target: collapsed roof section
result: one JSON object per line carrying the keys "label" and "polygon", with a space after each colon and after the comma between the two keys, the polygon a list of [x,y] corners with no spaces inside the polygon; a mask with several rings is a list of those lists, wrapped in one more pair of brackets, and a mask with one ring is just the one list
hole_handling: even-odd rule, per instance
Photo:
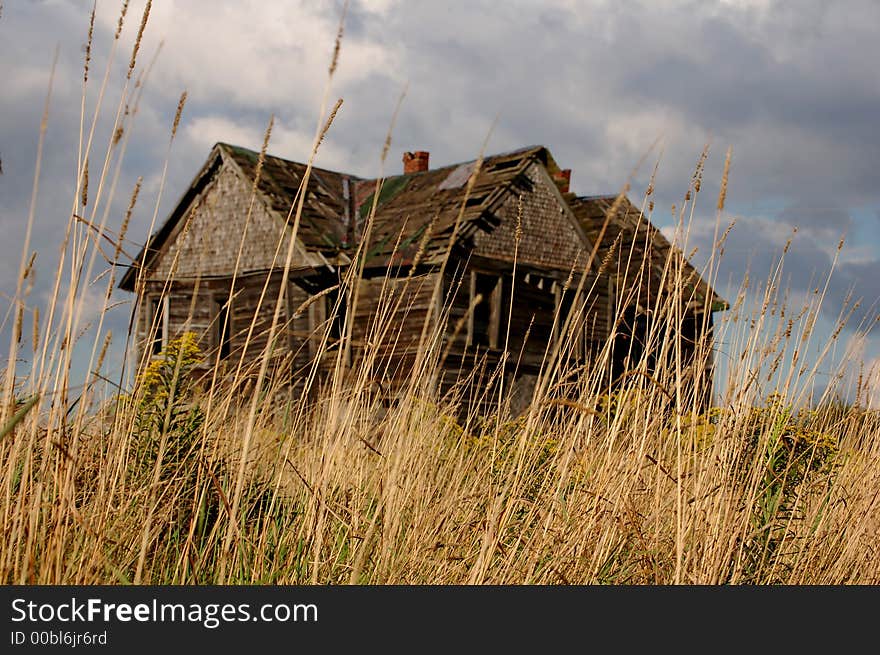
{"label": "collapsed roof section", "polygon": [[[499,225],[505,204],[532,191],[535,185],[534,164],[539,164],[558,188],[559,212],[569,215],[587,251],[599,238],[606,214],[613,209],[615,196],[577,197],[568,191],[569,170],[561,170],[544,146],[532,146],[440,168],[421,170],[383,179],[364,179],[353,175],[312,167],[296,238],[303,250],[330,264],[346,265],[370,230],[365,253],[367,267],[383,267],[412,263],[417,255],[422,264],[440,263],[451,249],[471,247],[478,233],[492,233]],[[191,205],[224,165],[233,167],[272,215],[292,223],[307,165],[266,154],[261,168],[257,151],[219,142],[164,224],[152,235],[120,282],[122,289],[133,290],[137,270],[142,261],[149,270]],[[690,289],[694,303],[707,303],[713,312],[726,309],[728,305],[636,207],[624,197],[598,245],[594,267],[614,257],[617,279],[633,284],[636,279],[654,293],[675,283],[676,277],[664,272],[669,256],[679,257],[682,267],[681,278]],[[376,208],[372,227],[367,225],[374,203]],[[639,271],[650,270],[649,277]]]}
{"label": "collapsed roof section", "polygon": [[595,243],[599,238],[608,215],[607,226],[597,249],[596,260],[605,263],[606,270],[618,281],[618,294],[630,294],[646,307],[661,294],[671,293],[680,282],[683,288],[681,292],[685,300],[696,307],[705,306],[711,311],[723,311],[730,305],[715,292],[677,247],[673,246],[658,228],[627,198],[622,198],[615,211],[616,195],[574,197],[569,202],[576,217],[591,240]]}

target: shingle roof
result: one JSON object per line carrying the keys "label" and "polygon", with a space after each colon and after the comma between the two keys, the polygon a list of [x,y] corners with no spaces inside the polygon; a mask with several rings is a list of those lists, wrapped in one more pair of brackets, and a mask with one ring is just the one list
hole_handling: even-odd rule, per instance
{"label": "shingle roof", "polygon": [[[469,179],[476,167],[476,160],[426,171],[388,178],[383,181],[368,250],[368,264],[377,265],[408,262],[424,244],[423,262],[436,262],[444,256],[452,233],[460,217],[456,243],[466,242],[478,229],[490,231],[500,222],[495,213],[511,191],[529,187],[531,183],[523,172],[537,158],[547,163],[549,155],[542,146],[535,146],[484,158],[469,195],[467,189]],[[371,193],[359,207],[359,215],[362,219],[369,215],[372,199]],[[372,180],[363,184],[375,191],[376,180]]]}
{"label": "shingle roof", "polygon": [[[379,266],[391,262],[404,263],[420,248],[428,230],[423,261],[428,264],[443,256],[458,217],[462,213],[458,233],[459,241],[467,240],[478,228],[490,231],[498,222],[493,213],[512,189],[529,185],[523,174],[527,166],[536,159],[556,167],[544,146],[531,146],[485,158],[470,193],[466,199],[468,179],[476,166],[475,160],[414,173],[389,177],[382,180],[359,178],[355,176],[313,167],[298,235],[306,248],[331,255],[347,252],[363,237],[378,181],[381,186],[367,254],[369,264]],[[266,155],[258,186],[272,209],[282,216],[288,216],[306,168],[305,164]],[[259,153],[221,142],[218,146],[227,152],[249,180],[254,180]],[[346,223],[346,209],[356,221],[348,227]]]}
{"label": "shingle roof", "polygon": [[[446,251],[449,239],[463,206],[457,243],[465,242],[478,229],[491,230],[498,220],[493,213],[512,189],[529,183],[523,172],[536,158],[553,169],[557,167],[544,146],[531,146],[485,158],[467,200],[467,183],[477,161],[471,161],[381,180],[377,209],[367,249],[367,263],[372,266],[405,263],[416,254],[429,228],[431,232],[425,241],[424,263],[436,262]],[[352,255],[357,241],[362,239],[378,182],[313,166],[297,236],[306,248],[329,258]],[[253,182],[260,153],[227,143],[217,143],[207,163],[164,224],[149,240],[146,247],[151,256],[158,252],[191,199],[209,182],[223,156],[231,160],[241,171],[245,179]],[[291,209],[306,169],[305,164],[266,154],[257,188],[271,210],[282,217],[293,216]],[[134,266],[123,276],[120,287],[131,290],[134,285]],[[134,261],[139,264],[145,254],[142,249]]]}
{"label": "shingle roof", "polygon": [[[353,176],[324,169],[313,167],[310,176],[308,191],[303,207],[298,237],[307,249],[329,254],[337,252],[344,244],[346,229],[343,219],[346,209],[345,184],[352,185],[359,179]],[[266,154],[257,186],[272,210],[285,218],[289,214],[307,166],[304,164],[287,160]],[[241,170],[245,177],[252,182],[255,177],[259,156],[258,152],[221,142],[218,147],[224,150]]]}
{"label": "shingle roof", "polygon": [[[465,242],[479,229],[490,231],[499,222],[494,213],[510,191],[530,184],[523,171],[537,159],[552,169],[559,170],[544,146],[532,146],[485,158],[469,195],[467,190],[468,179],[476,166],[476,160],[380,180],[366,179],[313,166],[297,238],[309,249],[329,257],[352,254],[354,245],[363,237],[378,181],[380,188],[376,213],[367,250],[368,265],[377,266],[407,262],[425,242],[423,263],[436,262],[446,252],[450,236],[461,213],[457,243]],[[292,216],[291,209],[306,168],[306,164],[266,155],[258,183],[258,189],[272,211],[283,217]],[[225,143],[218,143],[214,149],[231,159],[249,182],[255,178],[259,152]],[[173,213],[165,225],[148,241],[151,251],[157,250],[169,232],[169,223],[180,217]],[[135,260],[141,261],[142,253]]]}
{"label": "shingle roof", "polygon": [[[680,250],[671,244],[657,227],[652,224],[628,198],[623,198],[616,214],[610,217],[605,232],[597,250],[596,261],[614,260],[614,265],[609,268],[609,273],[616,274],[622,287],[619,292],[625,293],[639,285],[640,302],[647,305],[661,289],[666,292],[670,291],[676,283],[677,275],[666,270],[669,259],[681,263],[681,279],[686,286],[685,292],[693,295],[688,300],[701,304],[709,298],[708,306],[715,312],[728,308],[728,303],[716,293],[684,257]],[[612,210],[616,195],[584,196],[569,199],[569,205],[588,236],[594,244],[598,239],[607,214]],[[640,275],[643,263],[647,263],[648,276]]]}
{"label": "shingle roof", "polygon": [[[427,264],[439,262],[447,251],[451,235],[459,221],[456,244],[464,244],[479,230],[492,231],[500,222],[495,213],[511,191],[529,190],[531,183],[525,171],[537,160],[553,175],[560,169],[544,146],[531,146],[485,158],[468,195],[468,181],[476,167],[476,160],[379,180],[380,188],[375,217],[367,249],[367,265],[376,266],[410,263],[420,248],[424,247],[421,261]],[[313,166],[297,237],[307,249],[345,262],[363,236],[378,182]],[[626,199],[616,216],[612,218],[597,252],[597,263],[613,255],[611,249],[627,243],[628,279],[635,279],[643,254],[647,250],[653,278],[659,279],[672,246],[658,230]],[[151,254],[157,252],[192,198],[211,179],[224,155],[239,168],[246,180],[254,181],[259,154],[253,150],[218,142],[210,158],[165,223],[144,246]],[[307,165],[267,154],[258,183],[258,190],[271,210],[282,217],[293,216],[291,210]],[[564,196],[591,242],[595,242],[615,196]],[[711,294],[712,308],[725,309],[728,304],[713,291],[686,260],[684,277],[693,281],[696,300]],[[123,289],[133,289],[134,265],[119,283]],[[143,249],[134,262],[141,262]],[[633,257],[628,255],[633,243]]]}

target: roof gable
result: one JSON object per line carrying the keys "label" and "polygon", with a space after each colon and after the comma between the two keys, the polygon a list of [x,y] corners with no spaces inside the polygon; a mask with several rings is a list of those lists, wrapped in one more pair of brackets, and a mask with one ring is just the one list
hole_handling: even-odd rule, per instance
{"label": "roof gable", "polygon": [[[350,200],[353,184],[360,178],[312,166],[299,229],[298,238],[307,249],[331,255],[347,246],[345,217],[351,206]],[[270,209],[283,218],[291,217],[295,199],[308,165],[266,154],[258,182],[258,190]],[[217,146],[239,167],[245,180],[254,181],[260,153],[237,146],[221,143]]]}
{"label": "roof gable", "polygon": [[[406,264],[421,250],[423,263],[435,263],[442,260],[448,249],[454,231],[456,238],[453,246],[471,243],[479,232],[491,232],[503,222],[499,213],[510,197],[530,192],[535,185],[526,172],[534,162],[546,163],[550,154],[540,145],[484,158],[469,193],[468,182],[476,170],[476,160],[421,172],[388,178],[380,182],[381,189],[370,242],[367,251],[368,264],[378,266],[393,263]],[[370,195],[359,208],[364,216],[368,215],[372,199]],[[375,189],[376,180],[366,182]],[[395,193],[384,193],[391,186]]]}
{"label": "roof gable", "polygon": [[528,191],[524,193],[517,190],[509,194],[496,213],[501,222],[490,231],[476,233],[474,240],[474,254],[494,259],[553,268],[566,273],[574,269],[577,273],[586,265],[591,248],[591,242],[575,219],[566,201],[543,164],[534,160],[522,174],[528,183]]}
{"label": "roof gable", "polygon": [[187,210],[198,196],[211,181],[222,163],[222,157],[215,147],[204,164],[180,198],[165,221],[156,232],[152,234],[140,251],[134,258],[132,264],[120,280],[119,287],[125,290],[133,291],[137,272],[142,265],[149,266],[158,254],[162,246],[170,236]]}
{"label": "roof gable", "polygon": [[[616,213],[608,218],[608,225],[598,248],[596,258],[600,262],[617,261],[617,270],[608,272],[616,273],[621,286],[617,293],[624,293],[630,290],[637,284],[641,285],[640,298],[656,296],[659,292],[668,293],[676,282],[674,275],[665,271],[670,257],[678,258],[682,266],[682,280],[688,287],[684,293],[691,293],[691,302],[701,305],[706,304],[711,311],[721,311],[729,307],[727,301],[717,294],[686,259],[679,249],[670,243],[658,228],[652,224],[630,200],[624,197]],[[612,210],[617,196],[585,196],[572,199],[569,204],[587,234],[594,242],[598,239],[607,214]],[[649,276],[641,275],[643,264],[647,264]]]}
{"label": "roof gable", "polygon": [[[423,264],[439,263],[446,256],[454,231],[456,238],[451,247],[486,249],[483,255],[504,258],[504,254],[487,252],[512,240],[521,195],[530,216],[543,217],[543,224],[525,225],[533,252],[522,252],[523,257],[536,256],[533,263],[568,268],[577,263],[577,251],[590,252],[615,196],[576,197],[572,194],[560,194],[552,179],[560,169],[544,146],[532,146],[484,158],[478,172],[476,160],[383,179],[366,179],[313,166],[297,236],[298,256],[303,264],[316,267],[329,262],[344,263],[363,234],[377,188],[376,212],[366,254],[369,267],[411,263],[419,252]],[[235,171],[240,181],[238,193],[249,200],[259,160],[259,152],[219,142],[163,225],[149,240],[119,284],[122,289],[133,290],[137,268],[144,260],[149,267],[181,232],[183,218],[223,167]],[[655,290],[662,276],[662,266],[673,246],[626,198],[598,247],[593,267],[612,256],[619,242],[631,244],[640,254],[627,260],[631,269],[646,251]],[[258,204],[271,221],[289,221],[307,165],[266,154],[256,187]],[[727,305],[683,258],[686,279],[692,280],[695,299],[710,298],[712,309],[725,309]],[[259,218],[258,234],[275,234],[275,242],[258,238],[249,247],[273,250],[279,235],[277,227]],[[237,250],[244,228],[243,222],[236,236],[225,239],[224,248]],[[194,226],[190,232],[215,231],[217,224],[206,219],[204,225]],[[203,246],[188,245],[181,251],[194,256]],[[223,220],[241,220],[241,207]],[[637,279],[634,269],[622,277]],[[563,220],[551,223],[553,213]],[[470,191],[467,185],[476,171]]]}
{"label": "roof gable", "polygon": [[[137,272],[143,264],[151,276],[185,278],[229,275],[235,268],[240,245],[242,252],[241,272],[271,268],[281,234],[280,227],[290,210],[281,203],[282,194],[277,190],[293,183],[296,173],[285,176],[279,171],[274,158],[267,157],[252,208],[251,201],[257,153],[220,143],[213,148],[206,162],[160,228],[150,238],[120,282],[120,288],[133,291]],[[327,195],[322,182],[313,171],[309,197],[313,200],[304,210],[296,250],[299,265],[318,266],[326,263],[320,248],[306,246],[302,239],[313,235],[308,226],[314,225],[316,211],[321,211],[321,200]]]}

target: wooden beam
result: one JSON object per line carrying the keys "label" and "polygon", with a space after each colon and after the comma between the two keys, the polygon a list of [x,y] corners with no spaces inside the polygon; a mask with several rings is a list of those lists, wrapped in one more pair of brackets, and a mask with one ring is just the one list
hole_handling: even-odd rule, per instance
{"label": "wooden beam", "polygon": [[501,319],[501,304],[502,276],[497,276],[495,284],[490,295],[490,300],[489,335],[489,347],[496,350],[499,346],[499,339]]}
{"label": "wooden beam", "polygon": [[324,333],[326,320],[327,295],[311,303],[308,308],[309,328],[309,353],[312,360],[317,356],[321,341]]}
{"label": "wooden beam", "polygon": [[474,336],[474,318],[476,290],[476,284],[477,274],[475,271],[471,271],[469,277],[469,296],[467,320],[467,329],[466,346],[473,346]]}
{"label": "wooden beam", "polygon": [[296,353],[297,349],[296,337],[294,334],[294,312],[298,308],[294,306],[295,287],[293,282],[289,280],[281,283],[285,284],[285,292],[286,318],[285,324],[288,336],[288,348],[290,353]]}
{"label": "wooden beam", "polygon": [[552,338],[555,344],[559,339],[561,329],[564,318],[561,313],[562,289],[561,285],[557,282],[553,281],[552,287],[554,298],[554,320]]}

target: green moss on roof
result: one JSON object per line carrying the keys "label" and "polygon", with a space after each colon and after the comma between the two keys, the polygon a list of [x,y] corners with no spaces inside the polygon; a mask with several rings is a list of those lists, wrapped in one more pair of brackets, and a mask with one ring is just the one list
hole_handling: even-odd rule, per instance
{"label": "green moss on roof", "polygon": [[249,149],[243,147],[225,143],[221,143],[222,146],[235,154],[240,155],[246,157],[252,161],[256,162],[258,158],[258,153]]}
{"label": "green moss on roof", "polygon": [[[410,180],[410,176],[404,175],[385,180],[381,187],[378,199],[378,207],[389,201],[406,188]],[[358,209],[360,218],[364,219],[368,216],[373,204],[373,199],[376,192],[372,192],[364,201]]]}

